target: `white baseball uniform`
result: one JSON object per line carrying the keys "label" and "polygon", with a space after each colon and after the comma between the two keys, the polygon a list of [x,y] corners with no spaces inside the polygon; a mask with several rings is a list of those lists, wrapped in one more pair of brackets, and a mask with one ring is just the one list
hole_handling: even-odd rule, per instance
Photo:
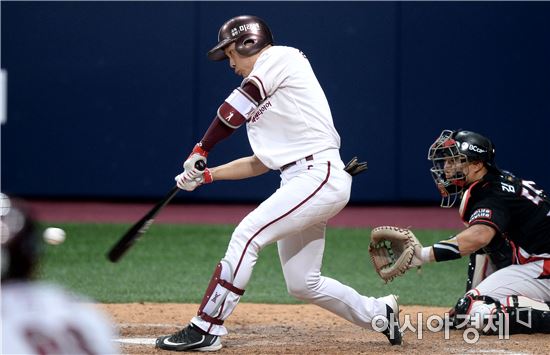
{"label": "white baseball uniform", "polygon": [[39,282],[4,282],[2,286],[2,354],[117,354],[118,350],[113,341],[116,332],[110,321],[89,304],[79,302],[71,295],[59,287]]}
{"label": "white baseball uniform", "polygon": [[[281,264],[289,293],[302,300],[316,304],[362,327],[370,328],[372,319],[378,315],[386,316],[386,304],[377,299],[360,295],[357,291],[333,279],[321,275],[321,269],[327,221],[341,210],[349,200],[352,178],[343,170],[344,166],[339,154],[340,138],[334,127],[329,105],[306,57],[296,48],[273,46],[264,51],[257,60],[250,75],[243,80],[242,87],[250,81],[259,88],[263,102],[247,114],[247,134],[254,153],[267,167],[275,170],[283,168],[281,172],[281,186],[269,198],[243,219],[234,231],[224,258],[232,267],[233,286],[245,290],[260,252],[266,245],[277,242]],[[230,315],[241,297],[230,291],[215,318],[223,320]],[[212,335],[223,335],[228,332],[223,325],[213,324],[195,316],[193,323]],[[237,107],[241,103],[231,103]]]}

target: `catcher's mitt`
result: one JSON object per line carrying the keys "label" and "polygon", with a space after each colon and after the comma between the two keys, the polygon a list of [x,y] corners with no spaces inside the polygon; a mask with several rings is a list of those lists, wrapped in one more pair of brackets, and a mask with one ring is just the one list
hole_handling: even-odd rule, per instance
{"label": "catcher's mitt", "polygon": [[422,246],[413,233],[408,229],[390,226],[381,226],[372,230],[369,248],[370,257],[379,276],[387,283],[397,276],[404,274],[411,266],[416,248],[422,248]]}
{"label": "catcher's mitt", "polygon": [[351,175],[354,176],[362,172],[367,169],[367,162],[358,162],[358,158],[357,157],[353,157],[346,165],[344,169],[347,172]]}

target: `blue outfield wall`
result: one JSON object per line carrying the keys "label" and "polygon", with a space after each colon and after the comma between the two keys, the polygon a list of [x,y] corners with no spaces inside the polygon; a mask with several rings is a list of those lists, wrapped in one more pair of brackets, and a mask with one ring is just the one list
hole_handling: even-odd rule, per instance
{"label": "blue outfield wall", "polygon": [[[439,197],[429,174],[428,147],[444,128],[466,128],[488,135],[495,141],[499,165],[550,189],[550,149],[547,144],[550,125],[550,3],[543,2],[215,2],[1,2],[1,67],[8,72],[8,118],[1,131],[1,190],[24,197],[137,199],[161,197],[173,184],[173,176],[179,173],[182,161],[210,124],[217,107],[240,81],[225,63],[208,62],[205,54],[216,41],[218,27],[229,17],[245,13],[257,14],[271,25],[277,43],[298,47],[308,55],[331,105],[334,120],[342,138],[342,156],[346,160],[357,154],[369,162],[369,171],[354,180],[352,203],[436,202]],[[278,174],[274,172],[257,178],[235,182],[219,182],[178,197],[199,201],[258,201],[269,195],[278,184]],[[244,127],[216,147],[209,159],[211,166],[251,153]]]}

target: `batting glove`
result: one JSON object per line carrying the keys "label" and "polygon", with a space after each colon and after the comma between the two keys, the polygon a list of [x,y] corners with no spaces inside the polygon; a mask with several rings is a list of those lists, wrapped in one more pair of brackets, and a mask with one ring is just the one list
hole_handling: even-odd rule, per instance
{"label": "batting glove", "polygon": [[183,165],[184,171],[185,176],[187,180],[192,180],[200,177],[204,172],[196,168],[196,163],[201,160],[204,162],[204,166],[206,166],[208,152],[202,149],[200,143],[196,144],[191,153]]}
{"label": "batting glove", "polygon": [[188,179],[185,172],[178,175],[174,178],[177,183],[178,188],[183,189],[181,190],[191,191],[195,190],[198,186],[205,184],[212,183],[213,181],[212,175],[209,169],[207,168],[203,171],[202,171],[200,176],[196,178],[192,179]]}

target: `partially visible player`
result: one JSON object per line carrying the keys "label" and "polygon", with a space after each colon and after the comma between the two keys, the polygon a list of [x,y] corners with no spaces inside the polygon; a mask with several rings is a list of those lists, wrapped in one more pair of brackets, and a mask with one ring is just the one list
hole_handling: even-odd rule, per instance
{"label": "partially visible player", "polygon": [[33,276],[40,259],[42,238],[38,236],[33,219],[21,203],[0,193],[1,268],[2,292],[1,302],[2,324],[2,354],[116,354],[118,350],[113,341],[116,331],[108,319],[84,299],[76,299],[74,295],[55,285],[34,280]]}
{"label": "partially visible player", "polygon": [[[264,21],[254,16],[239,16],[229,20],[220,28],[217,45],[208,53],[209,58],[216,61],[227,59],[232,70],[245,79],[218,108],[217,114],[202,140],[194,148],[184,164],[184,172],[176,178],[179,188],[190,191],[202,184],[214,181],[243,179],[263,174],[271,170],[279,171],[281,178],[280,187],[266,200],[240,222],[235,230],[223,259],[218,263],[197,314],[186,327],[172,335],[157,338],[156,347],[176,351],[215,351],[222,347],[220,337],[228,333],[223,323],[231,314],[244,293],[261,250],[268,245],[276,242],[288,292],[296,298],[315,304],[363,328],[372,329],[372,320],[380,316],[391,323],[385,334],[392,344],[401,344],[401,334],[399,330],[397,298],[392,295],[380,298],[363,296],[354,289],[335,280],[321,275],[327,221],[341,210],[349,200],[352,178],[345,170],[339,153],[340,138],[334,126],[328,102],[306,56],[296,48],[274,45],[271,31]],[[232,133],[241,125],[246,125],[249,141],[254,154],[202,172],[193,169],[197,160],[205,160],[215,144]]]}
{"label": "partially visible player", "polygon": [[[439,262],[456,259],[485,249],[494,254],[498,269],[485,278],[481,277],[457,304],[455,308],[458,323],[465,323],[463,316],[490,318],[491,314],[506,313],[510,323],[510,333],[550,332],[550,199],[534,181],[522,179],[509,172],[501,170],[495,165],[495,150],[491,140],[477,133],[463,130],[453,131],[445,130],[429,149],[429,158],[433,163],[432,176],[442,195],[442,207],[450,207],[461,199],[459,214],[467,228],[448,239],[417,251],[414,266],[433,261]],[[510,263],[508,254],[512,259]]]}

